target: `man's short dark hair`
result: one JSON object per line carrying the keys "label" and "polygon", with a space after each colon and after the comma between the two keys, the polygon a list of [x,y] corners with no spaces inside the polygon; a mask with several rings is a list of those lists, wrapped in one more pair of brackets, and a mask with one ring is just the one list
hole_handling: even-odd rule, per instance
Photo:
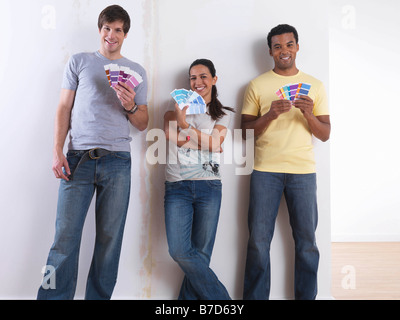
{"label": "man's short dark hair", "polygon": [[130,28],[130,23],[131,23],[129,15],[126,10],[124,10],[121,6],[117,5],[111,5],[104,9],[100,14],[98,20],[98,27],[100,31],[105,23],[111,23],[117,21],[122,21],[123,23],[123,30],[126,35],[129,32]]}
{"label": "man's short dark hair", "polygon": [[298,42],[298,35],[297,31],[294,27],[287,24],[280,24],[272,29],[269,33],[267,38],[269,47],[271,50],[271,40],[273,36],[279,35],[287,33],[293,33],[296,41],[296,45]]}

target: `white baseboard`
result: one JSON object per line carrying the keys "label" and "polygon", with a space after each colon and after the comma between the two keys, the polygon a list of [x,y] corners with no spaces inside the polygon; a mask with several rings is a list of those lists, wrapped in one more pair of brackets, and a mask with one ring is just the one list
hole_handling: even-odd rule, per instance
{"label": "white baseboard", "polygon": [[400,234],[336,234],[332,233],[331,236],[331,242],[400,242]]}

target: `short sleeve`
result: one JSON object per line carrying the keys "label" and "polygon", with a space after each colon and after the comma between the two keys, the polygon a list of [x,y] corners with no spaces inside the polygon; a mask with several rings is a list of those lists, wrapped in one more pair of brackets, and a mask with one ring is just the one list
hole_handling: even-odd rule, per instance
{"label": "short sleeve", "polygon": [[258,96],[253,81],[251,81],[247,88],[245,92],[243,104],[242,111],[241,113],[255,116],[258,116],[260,112],[260,107],[258,99]]}
{"label": "short sleeve", "polygon": [[79,80],[79,73],[77,69],[76,59],[73,55],[69,60],[64,69],[62,84],[62,89],[74,90],[76,91],[78,86]]}
{"label": "short sleeve", "polygon": [[216,120],[215,125],[219,125],[223,126],[227,128],[229,127],[230,121],[232,115],[232,111],[225,109],[222,110],[226,113],[226,114],[220,118]]}
{"label": "short sleeve", "polygon": [[326,90],[323,84],[321,83],[314,102],[314,110],[313,112],[315,116],[329,115],[328,97],[327,96]]}
{"label": "short sleeve", "polygon": [[143,68],[143,73],[141,74],[143,81],[143,82],[138,85],[135,89],[135,94],[136,92],[135,99],[135,103],[138,105],[146,105],[148,104],[147,97],[147,86],[148,88],[147,76],[146,72]]}

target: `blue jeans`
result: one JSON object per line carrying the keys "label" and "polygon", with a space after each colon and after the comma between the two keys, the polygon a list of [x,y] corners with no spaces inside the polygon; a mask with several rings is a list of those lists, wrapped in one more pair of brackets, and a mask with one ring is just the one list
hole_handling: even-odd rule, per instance
{"label": "blue jeans", "polygon": [[167,237],[170,255],[179,265],[185,274],[178,299],[193,300],[230,300],[229,294],[223,285],[209,266],[217,229],[221,202],[222,186],[220,180],[187,180],[183,181],[165,183],[165,220]]}
{"label": "blue jeans", "polygon": [[254,170],[251,176],[249,214],[248,218],[249,230],[249,235],[244,284],[244,299],[255,299],[260,300],[269,299],[270,287],[270,246],[274,231],[275,223],[282,195],[284,193],[288,209],[291,228],[295,244],[295,276],[294,281],[295,299],[315,299],[317,292],[317,274],[319,259],[319,252],[316,244],[315,233],[318,217],[316,194],[316,174],[293,174],[262,172]]}
{"label": "blue jeans", "polygon": [[[48,257],[47,266],[51,266],[54,271],[55,279],[55,288],[48,288],[42,284],[38,292],[37,299],[73,299],[75,293],[78,270],[78,262],[82,231],[87,213],[95,191],[96,191],[96,235],[94,251],[86,288],[85,299],[110,299],[116,282],[123,233],[129,201],[131,176],[131,158],[129,152],[114,152],[96,160],[90,160],[80,165],[73,175],[73,180],[67,181],[61,180],[60,184],[57,210],[55,238]],[[85,151],[71,151],[66,155],[72,173]]]}

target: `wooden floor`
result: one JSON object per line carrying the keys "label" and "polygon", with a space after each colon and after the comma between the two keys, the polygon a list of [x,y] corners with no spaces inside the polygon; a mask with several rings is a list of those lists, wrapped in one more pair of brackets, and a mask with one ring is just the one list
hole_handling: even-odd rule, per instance
{"label": "wooden floor", "polygon": [[400,242],[382,243],[367,243],[363,242],[351,243],[332,243],[332,296],[338,300],[400,300]]}

